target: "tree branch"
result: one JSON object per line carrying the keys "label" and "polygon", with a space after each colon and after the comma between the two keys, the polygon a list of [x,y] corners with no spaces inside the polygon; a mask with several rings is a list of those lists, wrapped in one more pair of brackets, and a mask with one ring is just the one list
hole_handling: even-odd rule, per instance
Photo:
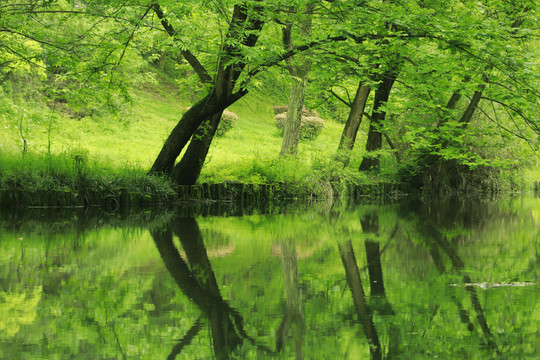
{"label": "tree branch", "polygon": [[352,104],[346,100],[344,99],[336,93],[331,89],[330,88],[329,92],[340,101],[346,105],[348,108],[352,107]]}
{"label": "tree branch", "polygon": [[[197,74],[202,83],[207,84],[212,84],[213,80],[206,69],[193,54],[188,50],[181,50],[181,54],[185,59],[191,66]],[[168,21],[165,17],[163,10],[157,2],[156,2],[151,5],[158,18],[160,19],[162,25],[166,31],[172,38],[176,38],[176,32],[174,28]]]}
{"label": "tree branch", "polygon": [[510,110],[520,116],[530,128],[538,134],[540,134],[540,128],[539,124],[535,121],[526,116],[523,112],[523,111],[515,107],[505,103],[499,100],[483,96],[482,95],[482,99],[483,99],[497,103],[504,107],[507,111]]}

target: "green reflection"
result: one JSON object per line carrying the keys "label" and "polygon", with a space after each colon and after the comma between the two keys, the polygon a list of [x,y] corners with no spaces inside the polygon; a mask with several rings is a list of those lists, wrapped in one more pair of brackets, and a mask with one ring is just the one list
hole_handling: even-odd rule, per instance
{"label": "green reflection", "polygon": [[388,205],[361,205],[327,211],[314,208],[280,214],[246,214],[233,217],[203,216],[187,217],[168,210],[122,214],[66,212],[64,216],[32,212],[0,218],[0,359],[162,359],[225,358],[252,359],[278,358],[303,359],[423,359],[434,356],[440,359],[539,358],[540,311],[538,301],[540,200],[526,198],[491,202],[457,200],[442,202],[412,200]]}

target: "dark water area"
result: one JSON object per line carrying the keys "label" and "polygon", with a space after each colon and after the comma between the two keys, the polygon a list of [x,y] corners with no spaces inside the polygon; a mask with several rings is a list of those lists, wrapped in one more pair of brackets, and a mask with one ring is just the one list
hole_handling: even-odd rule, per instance
{"label": "dark water area", "polygon": [[134,209],[121,213],[98,209],[28,209],[22,212],[0,211],[0,359],[453,359],[540,359],[540,198],[522,197],[491,200],[476,199],[437,201],[406,199],[393,203],[374,203],[343,206],[301,205],[262,208],[232,205]]}

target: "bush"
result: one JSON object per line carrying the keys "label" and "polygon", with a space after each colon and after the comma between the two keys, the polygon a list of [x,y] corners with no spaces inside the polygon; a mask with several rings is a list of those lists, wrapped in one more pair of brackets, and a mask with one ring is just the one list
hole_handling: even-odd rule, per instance
{"label": "bush", "polygon": [[[274,115],[277,115],[285,113],[288,111],[288,105],[276,105],[278,106],[273,106]],[[304,107],[303,108],[303,116],[310,116],[320,118],[320,114],[315,110]]]}
{"label": "bush", "polygon": [[[302,139],[313,140],[319,135],[322,130],[324,126],[324,120],[319,117],[311,116],[307,116],[303,114],[301,121],[300,130],[300,138]],[[283,133],[285,125],[287,113],[281,113],[275,116],[275,123],[277,128]]]}
{"label": "bush", "polygon": [[284,113],[280,113],[276,115],[275,116],[275,124],[278,129],[281,133],[283,132],[285,125],[287,112]]}
{"label": "bush", "polygon": [[288,105],[276,105],[278,106],[273,106],[274,115],[278,115],[284,113],[286,113],[288,109]]}
{"label": "bush", "polygon": [[216,136],[222,136],[236,125],[238,118],[237,114],[227,110],[225,110],[222,115],[219,125],[216,131]]}
{"label": "bush", "polygon": [[324,126],[324,120],[318,117],[312,116],[303,116],[301,122],[301,138],[310,140],[314,139],[319,135],[322,130]]}

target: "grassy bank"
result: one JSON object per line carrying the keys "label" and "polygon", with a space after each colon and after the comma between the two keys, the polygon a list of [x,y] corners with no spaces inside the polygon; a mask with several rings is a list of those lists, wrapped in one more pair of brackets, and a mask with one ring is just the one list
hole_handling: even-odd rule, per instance
{"label": "grassy bank", "polygon": [[[82,181],[78,172],[84,167],[83,175],[92,178],[85,182],[92,183],[99,177],[105,177],[104,182],[120,183],[133,176],[135,184],[141,182],[169,133],[189,104],[173,84],[163,79],[157,84],[150,84],[132,90],[134,101],[117,114],[77,117],[60,106],[52,107],[37,99],[26,101],[22,98],[9,98],[5,96],[0,118],[0,126],[4,135],[0,147],[0,181],[3,187],[55,188],[70,187]],[[361,160],[362,151],[360,146],[354,151],[349,169],[342,169],[332,165],[331,155],[335,153],[343,125],[325,116],[325,127],[318,138],[310,141],[302,140],[299,149],[299,157],[279,158],[281,137],[274,123],[272,105],[276,105],[261,93],[248,96],[229,108],[240,117],[235,126],[223,136],[215,139],[199,181],[213,183],[231,181],[260,184],[278,182],[309,188],[336,176],[362,181],[355,169]],[[358,142],[364,142],[366,129],[362,129]]]}
{"label": "grassy bank", "polygon": [[127,194],[137,203],[152,202],[165,202],[175,197],[176,192],[169,180],[156,176],[149,176],[140,168],[111,168],[89,160],[83,154],[66,154],[45,156],[32,154],[27,154],[22,158],[0,155],[0,190],[7,190],[7,196],[18,196],[32,194],[32,198],[16,199],[3,199],[7,205],[17,205],[17,202],[23,202],[27,205],[50,205],[54,206],[75,205],[101,205],[106,203],[105,199],[111,195],[116,203],[117,197],[120,192]]}
{"label": "grassy bank", "polygon": [[[95,192],[121,188],[139,192],[171,194],[173,186],[165,179],[145,175],[159,151],[164,141],[187,107],[191,105],[172,82],[162,78],[159,82],[132,89],[133,101],[114,114],[91,116],[75,116],[61,106],[51,106],[38,98],[29,99],[3,94],[0,109],[0,126],[4,137],[0,145],[0,188],[37,190],[46,189],[70,189],[77,192]],[[279,157],[282,137],[274,124],[273,106],[280,102],[259,92],[247,96],[229,109],[239,116],[235,126],[223,136],[215,138],[198,183],[239,182],[257,184],[286,184],[292,193],[328,196],[336,184],[369,184],[395,181],[397,167],[390,152],[382,155],[384,173],[374,177],[358,172],[367,133],[367,120],[361,127],[349,166],[345,168],[334,160],[343,125],[332,118],[331,114],[323,114],[326,126],[315,140],[301,140],[298,157]],[[537,168],[519,172],[504,172],[500,180],[506,188],[530,188],[540,177]]]}

